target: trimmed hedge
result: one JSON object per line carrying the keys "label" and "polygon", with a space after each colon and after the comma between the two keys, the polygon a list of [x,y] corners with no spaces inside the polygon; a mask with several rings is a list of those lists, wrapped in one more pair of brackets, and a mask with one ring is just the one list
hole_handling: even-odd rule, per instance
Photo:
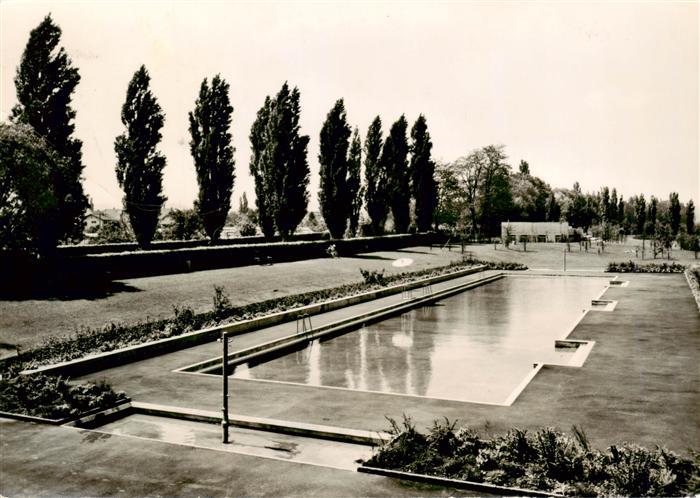
{"label": "trimmed hedge", "polygon": [[607,267],[606,272],[624,273],[683,273],[686,268],[685,266],[677,263],[660,263],[638,264],[630,260],[629,262],[610,262]]}
{"label": "trimmed hedge", "polygon": [[[99,254],[142,251],[135,242],[119,243],[75,245],[58,246],[56,253],[62,257],[72,257],[93,254]],[[153,241],[146,251],[157,250],[169,250],[212,246],[208,239],[198,239],[196,240],[179,240]],[[212,245],[223,246],[282,242],[282,238],[277,236],[269,240],[262,236],[248,236],[229,239],[219,239]],[[294,235],[290,241],[307,241],[328,240],[331,236],[326,232],[317,232]]]}
{"label": "trimmed hedge", "polygon": [[428,434],[419,433],[410,420],[404,417],[403,427],[391,420],[394,437],[364,464],[371,467],[404,471],[476,482],[577,496],[692,496],[700,492],[700,460],[694,451],[694,460],[683,458],[664,448],[647,449],[633,444],[614,445],[602,452],[591,447],[584,432],[573,426],[573,436],[546,427],[533,433],[515,428],[504,435],[486,439],[470,428],[455,429],[455,424],[448,421],[436,422]]}

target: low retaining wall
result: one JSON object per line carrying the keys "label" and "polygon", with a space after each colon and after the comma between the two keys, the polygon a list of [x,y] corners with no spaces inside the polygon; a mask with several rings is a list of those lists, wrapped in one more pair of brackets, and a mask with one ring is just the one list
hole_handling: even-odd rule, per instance
{"label": "low retaining wall", "polygon": [[486,267],[481,265],[476,267],[447,274],[418,280],[410,283],[392,286],[347,297],[276,313],[262,317],[209,328],[184,334],[178,336],[135,345],[120,349],[22,372],[24,374],[41,373],[76,377],[195,346],[216,340],[224,332],[230,335],[237,335],[295,320],[305,314],[313,315],[391,295],[400,293],[407,288],[416,288],[483,271]]}
{"label": "low retaining wall", "polygon": [[407,480],[453,488],[470,490],[503,496],[520,496],[555,497],[564,496],[564,495],[548,492],[528,489],[505,487],[492,484],[461,480],[400,471],[364,466],[358,467],[358,472],[394,478],[403,480]]}

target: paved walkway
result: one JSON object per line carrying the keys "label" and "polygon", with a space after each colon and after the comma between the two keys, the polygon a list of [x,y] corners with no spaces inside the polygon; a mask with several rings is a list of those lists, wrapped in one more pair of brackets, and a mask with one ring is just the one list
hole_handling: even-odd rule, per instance
{"label": "paved walkway", "polygon": [[464,491],[423,485],[354,472],[165,443],[148,439],[138,439],[64,427],[39,425],[0,418],[0,495],[36,497],[43,496],[211,496],[300,496],[477,496]]}

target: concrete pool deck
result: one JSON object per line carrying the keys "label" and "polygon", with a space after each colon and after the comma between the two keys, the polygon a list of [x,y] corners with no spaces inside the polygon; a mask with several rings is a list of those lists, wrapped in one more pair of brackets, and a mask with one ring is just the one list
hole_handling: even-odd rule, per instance
{"label": "concrete pool deck", "polygon": [[[619,277],[631,283],[626,287],[612,286],[600,298],[619,302],[613,312],[588,312],[569,336],[571,340],[596,340],[596,345],[582,368],[548,366],[542,369],[510,408],[412,397],[230,379],[230,413],[380,432],[388,428],[385,416],[401,419],[402,413],[411,416],[420,429],[432,425],[433,420],[445,416],[462,424],[498,434],[514,426],[532,430],[548,425],[568,431],[573,424],[585,430],[594,446],[601,448],[626,441],[652,446],[658,444],[682,452],[700,440],[700,370],[696,364],[700,343],[700,316],[683,275],[624,274]],[[121,485],[127,494],[204,494],[365,495],[430,494],[426,491],[377,480],[361,481],[356,473],[330,469],[314,469],[305,480],[298,464],[233,454],[220,455],[214,451],[170,445],[156,441],[109,437],[74,429],[42,427],[24,423],[3,421],[1,427],[3,456],[3,494],[89,494],[115,494]],[[107,379],[115,388],[124,390],[137,401],[215,411],[221,408],[220,378],[172,372],[178,368],[219,354],[220,344],[213,343],[85,376],[95,380]],[[233,350],[289,333],[293,323],[235,337]],[[348,308],[334,311],[334,317],[313,317],[315,326],[359,311]],[[138,471],[140,466],[156,465],[161,487]],[[38,473],[48,476],[39,484],[29,484]],[[61,479],[81,483],[85,487],[71,488]],[[106,489],[99,479],[112,480],[114,487]],[[101,445],[80,444],[91,438]],[[485,276],[486,272],[462,278],[473,279]],[[384,301],[400,300],[402,296],[389,296]],[[172,469],[160,460],[176,462]],[[168,480],[176,475],[180,486]],[[85,477],[82,466],[92,467]],[[209,477],[202,467],[214,469]]]}

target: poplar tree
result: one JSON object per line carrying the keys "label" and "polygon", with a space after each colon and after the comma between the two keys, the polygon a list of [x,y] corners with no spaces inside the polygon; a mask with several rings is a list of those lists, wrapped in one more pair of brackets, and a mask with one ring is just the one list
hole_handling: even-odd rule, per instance
{"label": "poplar tree", "polygon": [[672,192],[669,197],[670,203],[669,212],[671,233],[673,237],[676,237],[680,229],[681,221],[681,206],[679,200],[678,193]]}
{"label": "poplar tree", "polygon": [[268,96],[258,112],[250,133],[250,138],[252,153],[249,165],[250,173],[254,180],[256,199],[256,206],[258,213],[258,222],[262,232],[266,239],[271,239],[274,235],[275,231],[273,210],[274,206],[273,191],[273,171],[268,171],[270,161],[266,161],[265,152],[267,141],[267,128],[270,115],[272,111],[272,99]]}
{"label": "poplar tree", "polygon": [[349,232],[352,237],[357,235],[360,213],[362,208],[364,193],[364,188],[361,184],[362,145],[358,129],[355,127],[351,142],[348,160],[348,177],[347,184],[350,209],[349,222]]}
{"label": "poplar tree", "polygon": [[199,194],[195,205],[205,231],[212,242],[217,240],[225,224],[228,213],[231,207],[231,195],[235,178],[234,169],[235,164],[234,155],[235,150],[231,143],[232,137],[229,130],[233,108],[230,104],[228,83],[216,74],[210,87],[206,78],[202,82],[194,111],[189,113],[190,131],[191,137],[190,148],[194,161],[199,187]]}
{"label": "poplar tree", "polygon": [[424,232],[430,230],[433,221],[435,208],[437,203],[437,187],[434,177],[435,165],[431,158],[432,145],[425,118],[421,113],[410,131],[412,140],[410,169],[412,176],[412,191],[415,202],[416,225],[419,232]]}
{"label": "poplar tree", "polygon": [[128,85],[126,100],[122,107],[121,120],[126,128],[125,132],[116,138],[114,146],[117,157],[116,173],[118,182],[124,193],[123,203],[139,246],[145,248],[150,244],[158,224],[160,211],[166,199],[162,194],[162,178],[167,159],[156,148],[161,139],[160,131],[164,123],[164,116],[160,106],[149,88],[150,77],[143,64],[136,72]]}
{"label": "poplar tree", "polygon": [[646,204],[645,199],[643,194],[640,194],[635,200],[635,231],[637,235],[645,236],[646,220]]}
{"label": "poplar tree", "polygon": [[73,136],[75,112],[71,106],[72,95],[80,80],[78,69],[74,67],[63,47],[59,47],[61,30],[48,14],[39,25],[31,32],[14,79],[18,102],[11,111],[11,122],[30,125],[38,135],[65,160],[65,166],[55,170],[51,176],[52,188],[58,202],[58,214],[54,220],[59,240],[81,240],[84,227],[84,215],[90,203],[82,188],[81,177],[84,167],[82,163],[82,142]]}
{"label": "poplar tree", "polygon": [[689,235],[693,234],[695,230],[695,212],[694,214],[695,209],[694,204],[692,199],[687,202],[686,208],[686,230]]}
{"label": "poplar tree", "polygon": [[388,185],[388,199],[394,222],[395,233],[403,233],[407,232],[410,219],[410,172],[407,159],[408,151],[408,144],[406,135],[408,124],[403,114],[392,126],[382,149],[381,162],[387,173]]}
{"label": "poplar tree", "polygon": [[348,153],[351,130],[348,124],[343,99],[338,99],[328,114],[320,133],[320,152],[318,157],[320,166],[320,187],[318,196],[321,211],[332,238],[339,239],[343,237],[350,213],[350,207],[351,198],[348,191]]}
{"label": "poplar tree", "polygon": [[365,195],[366,207],[370,220],[372,235],[379,235],[383,233],[388,211],[388,176],[384,163],[380,160],[383,146],[381,118],[377,116],[370,125],[365,140]]}
{"label": "poplar tree", "polygon": [[296,87],[290,91],[286,81],[274,99],[267,97],[253,125],[250,136],[253,155],[251,159],[250,170],[255,182],[257,207],[259,211],[261,228],[266,237],[272,237],[275,228],[283,239],[288,239],[306,215],[308,203],[309,168],[307,160],[307,147],[310,138],[306,135],[300,135],[300,94]]}

